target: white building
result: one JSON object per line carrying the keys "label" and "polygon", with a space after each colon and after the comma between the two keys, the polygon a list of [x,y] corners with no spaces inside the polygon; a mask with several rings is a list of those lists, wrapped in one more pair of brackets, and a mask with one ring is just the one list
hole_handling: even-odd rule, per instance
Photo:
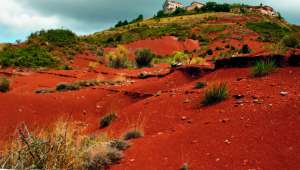
{"label": "white building", "polygon": [[178,2],[174,0],[166,0],[163,6],[163,9],[165,13],[170,13],[174,12],[177,8],[184,8],[184,5],[179,2]]}

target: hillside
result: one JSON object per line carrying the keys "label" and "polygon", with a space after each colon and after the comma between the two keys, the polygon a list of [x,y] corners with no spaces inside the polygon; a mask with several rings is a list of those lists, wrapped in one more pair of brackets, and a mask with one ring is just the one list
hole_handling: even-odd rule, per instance
{"label": "hillside", "polygon": [[[199,170],[266,169],[278,170],[287,169],[295,170],[300,168],[300,115],[300,48],[299,27],[290,24],[281,18],[264,15],[254,12],[242,12],[238,10],[229,12],[191,12],[176,16],[154,17],[81,37],[68,30],[63,29],[40,31],[29,36],[28,40],[19,44],[7,44],[0,52],[0,135],[1,150],[0,155],[0,167],[21,169],[25,167],[45,169],[52,167],[52,169],[78,169],[149,170],[162,169],[166,170],[183,169]],[[71,122],[72,135],[68,134],[68,126],[62,129],[55,126],[58,121]],[[52,128],[57,133],[48,135]],[[20,161],[19,153],[25,161]]]}

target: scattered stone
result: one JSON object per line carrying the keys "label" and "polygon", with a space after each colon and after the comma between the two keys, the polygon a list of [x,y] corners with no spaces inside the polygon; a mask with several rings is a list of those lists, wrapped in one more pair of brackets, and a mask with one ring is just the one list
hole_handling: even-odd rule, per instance
{"label": "scattered stone", "polygon": [[216,158],[216,160],[214,161],[219,162],[220,160],[220,158]]}
{"label": "scattered stone", "polygon": [[182,121],[183,119],[183,121],[187,119],[187,117],[186,116],[182,116],[181,119]]}
{"label": "scattered stone", "polygon": [[243,104],[243,100],[240,100],[240,99],[236,101],[236,104]]}
{"label": "scattered stone", "polygon": [[245,78],[239,77],[235,80],[240,81],[244,79]]}
{"label": "scattered stone", "polygon": [[258,104],[262,104],[262,100],[256,99],[255,100],[254,98],[253,103]]}
{"label": "scattered stone", "polygon": [[194,140],[193,139],[192,144],[194,144],[198,143],[198,140]]}
{"label": "scattered stone", "polygon": [[245,96],[241,94],[237,94],[232,96],[234,97],[234,98],[238,100],[239,99],[241,99],[245,97]]}
{"label": "scattered stone", "polygon": [[192,120],[188,120],[187,123],[192,124]]}
{"label": "scattered stone", "polygon": [[162,132],[158,132],[157,135],[162,135],[164,133]]}
{"label": "scattered stone", "polygon": [[135,159],[131,159],[128,161],[133,162],[135,161]]}
{"label": "scattered stone", "polygon": [[159,91],[154,95],[156,96],[160,96],[162,92],[160,91]]}
{"label": "scattered stone", "polygon": [[280,93],[281,96],[287,96],[288,94],[288,92],[282,91]]}
{"label": "scattered stone", "polygon": [[218,120],[223,123],[229,122],[231,120],[229,118],[226,118]]}
{"label": "scattered stone", "polygon": [[229,145],[230,144],[232,143],[227,139],[223,142]]}
{"label": "scattered stone", "polygon": [[192,102],[188,99],[185,99],[184,102],[185,103],[189,103]]}

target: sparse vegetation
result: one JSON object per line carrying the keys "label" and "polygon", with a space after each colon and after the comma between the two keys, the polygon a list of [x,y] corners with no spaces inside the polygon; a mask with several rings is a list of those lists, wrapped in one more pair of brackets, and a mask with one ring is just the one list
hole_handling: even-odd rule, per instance
{"label": "sparse vegetation", "polygon": [[205,82],[198,82],[196,83],[194,88],[197,89],[201,89],[205,87],[206,85],[207,87],[207,83]]}
{"label": "sparse vegetation", "polygon": [[8,79],[4,77],[0,77],[0,92],[6,93],[5,92],[9,91],[10,85],[10,83]]}
{"label": "sparse vegetation", "polygon": [[71,91],[77,90],[80,89],[80,86],[77,84],[61,83],[60,83],[56,86],[56,90],[60,92]]}
{"label": "sparse vegetation", "polygon": [[152,59],[156,56],[148,49],[138,49],[135,53],[136,57],[135,58],[136,63],[139,68],[146,67],[150,67],[151,65]]}
{"label": "sparse vegetation", "polygon": [[114,112],[110,112],[112,113],[109,113],[104,116],[100,119],[100,128],[104,128],[109,126],[117,117],[117,114]]}
{"label": "sparse vegetation", "polygon": [[209,105],[215,104],[220,102],[228,98],[228,93],[227,84],[225,83],[221,83],[216,85],[214,85],[209,89],[205,92],[204,100],[203,98],[202,104],[206,106]]}
{"label": "sparse vegetation", "polygon": [[249,54],[251,51],[250,47],[246,44],[245,43],[242,47],[242,50],[241,48],[240,53],[245,54]]}
{"label": "sparse vegetation", "polygon": [[130,130],[124,134],[123,139],[125,140],[129,140],[139,138],[143,136],[143,134],[142,130],[135,128],[131,130]]}
{"label": "sparse vegetation", "polygon": [[108,66],[115,68],[126,68],[130,66],[128,58],[129,54],[128,50],[123,46],[119,45],[115,51],[111,52],[110,52],[106,55],[106,59],[108,64]]}
{"label": "sparse vegetation", "polygon": [[281,41],[281,42],[285,47],[294,48],[300,48],[300,36],[296,34],[290,34],[292,35],[287,35],[284,37],[283,38]]}
{"label": "sparse vegetation", "polygon": [[184,163],[180,169],[181,170],[189,170],[189,167],[187,163]]}
{"label": "sparse vegetation", "polygon": [[262,77],[268,75],[273,72],[276,68],[276,65],[274,60],[261,60],[257,62],[256,62],[255,66],[252,69],[252,75],[255,77]]}
{"label": "sparse vegetation", "polygon": [[18,48],[10,46],[5,47],[2,52],[1,50],[0,53],[0,65],[4,66],[5,67],[9,66],[28,67],[38,68],[39,67],[53,67],[57,65],[58,64],[58,60],[54,58],[50,52],[43,48],[37,45],[30,45],[30,46],[23,48]]}
{"label": "sparse vegetation", "polygon": [[[8,169],[96,169],[106,169],[111,165],[119,162],[123,158],[122,151],[127,147],[121,147],[118,145],[113,144],[117,140],[110,140],[106,135],[90,136],[82,135],[82,128],[80,125],[73,123],[68,123],[60,121],[55,126],[53,130],[43,130],[31,133],[25,125],[17,129],[17,134],[11,141],[11,143],[1,152],[0,163],[0,167]],[[123,141],[121,146],[126,146],[125,141]]]}

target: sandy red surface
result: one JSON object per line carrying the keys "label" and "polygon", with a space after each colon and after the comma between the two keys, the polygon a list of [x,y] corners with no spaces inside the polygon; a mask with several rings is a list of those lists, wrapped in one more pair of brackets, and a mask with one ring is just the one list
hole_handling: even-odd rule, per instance
{"label": "sandy red surface", "polygon": [[[120,136],[127,130],[135,126],[141,127],[146,135],[142,138],[132,141],[132,146],[125,152],[125,156],[121,163],[111,168],[117,170],[131,170],[178,169],[184,162],[188,163],[191,169],[271,169],[275,170],[290,169],[300,169],[300,151],[300,68],[294,67],[280,68],[269,76],[261,78],[251,78],[249,68],[241,68],[221,69],[195,78],[181,71],[176,71],[163,77],[154,77],[146,79],[138,79],[133,77],[144,71],[162,73],[168,72],[168,68],[161,65],[151,68],[135,70],[115,70],[101,65],[94,71],[90,71],[83,65],[79,65],[78,70],[62,71],[46,71],[42,72],[30,71],[21,72],[13,69],[3,70],[1,74],[7,73],[12,84],[11,90],[7,93],[0,93],[0,127],[1,140],[7,139],[19,124],[25,122],[30,128],[45,127],[61,118],[82,121],[88,123],[88,133],[98,133],[105,132],[116,137]],[[119,79],[121,77],[131,80],[130,84],[119,86],[112,86],[106,85],[69,92],[45,94],[34,94],[35,89],[53,87],[60,82],[72,82],[76,80],[93,79]],[[200,105],[205,89],[196,90],[192,87],[199,81],[207,81],[209,86],[218,82],[227,82],[230,92],[229,99],[219,104],[206,107]],[[118,119],[107,129],[99,130],[98,125],[100,117],[110,111],[118,112]],[[237,94],[241,94],[245,96],[240,104],[232,97]],[[283,91],[289,92],[286,97],[279,94]],[[138,97],[131,93],[146,94]],[[88,60],[83,57],[78,60]]]}

